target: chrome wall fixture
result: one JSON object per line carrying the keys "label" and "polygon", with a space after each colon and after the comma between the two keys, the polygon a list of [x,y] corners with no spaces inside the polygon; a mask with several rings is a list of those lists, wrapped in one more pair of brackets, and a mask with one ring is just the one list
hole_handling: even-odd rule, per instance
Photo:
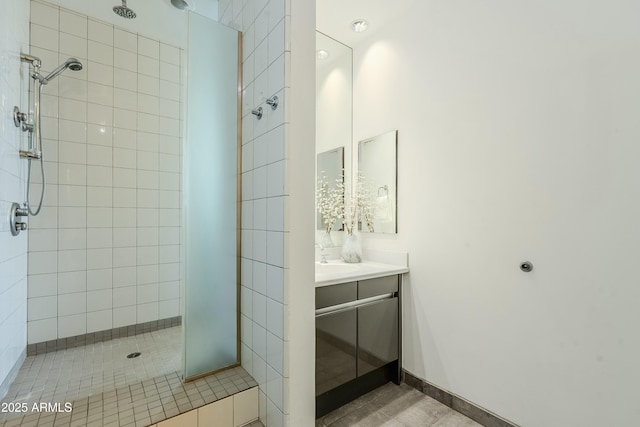
{"label": "chrome wall fixture", "polygon": [[533,264],[529,261],[522,261],[520,265],[520,269],[524,272],[531,272],[533,269]]}
{"label": "chrome wall fixture", "polygon": [[19,217],[28,217],[28,212],[26,208],[20,208],[19,204],[14,202],[11,206],[9,215],[10,229],[12,236],[16,236],[19,235],[20,231],[23,231],[27,229],[27,223],[25,222],[19,221]]}
{"label": "chrome wall fixture", "polygon": [[[268,98],[265,100],[266,104],[270,106],[272,110],[276,110],[277,109],[279,104],[279,100],[277,96],[273,95],[272,97]],[[259,121],[262,118],[263,114],[263,108],[261,107],[257,107],[252,110],[251,113],[256,116]]]}
{"label": "chrome wall fixture", "polygon": [[275,95],[274,95],[266,100],[267,105],[270,105],[272,110],[276,110],[278,106],[279,101],[277,96]]}
{"label": "chrome wall fixture", "polygon": [[127,0],[122,0],[122,5],[113,7],[113,12],[122,17],[128,19],[133,19],[137,16],[135,12],[127,6]]}
{"label": "chrome wall fixture", "polygon": [[259,121],[261,119],[263,115],[263,111],[262,107],[258,107],[258,108],[252,110],[251,113],[256,116]]}
{"label": "chrome wall fixture", "polygon": [[[29,74],[34,85],[32,91],[34,95],[33,108],[29,107],[29,113],[21,112],[19,107],[15,106],[13,112],[14,125],[29,134],[27,150],[19,150],[19,156],[28,160],[27,186],[24,208],[20,208],[18,204],[14,203],[10,211],[10,219],[11,231],[14,236],[18,235],[20,231],[27,229],[27,223],[18,221],[18,217],[32,215],[38,215],[42,206],[46,184],[44,171],[42,147],[41,122],[41,100],[42,88],[67,69],[74,71],[82,70],[83,66],[81,62],[74,58],[69,58],[57,67],[45,77],[40,73],[42,64],[40,59],[34,56],[22,53],[20,57],[21,61],[30,64]],[[40,160],[40,167],[42,175],[42,188],[37,210],[32,210],[30,202],[31,167],[31,160]]]}

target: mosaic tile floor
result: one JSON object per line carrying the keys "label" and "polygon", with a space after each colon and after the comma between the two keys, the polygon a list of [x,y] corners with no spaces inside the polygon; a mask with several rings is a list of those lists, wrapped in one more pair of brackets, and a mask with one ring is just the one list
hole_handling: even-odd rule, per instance
{"label": "mosaic tile floor", "polygon": [[[241,366],[185,384],[180,380],[181,354],[181,328],[175,327],[139,335],[28,357],[6,396],[0,404],[27,404],[28,413],[0,412],[0,427],[44,427],[73,426],[138,427],[147,426],[251,388],[258,385]],[[61,402],[59,410],[32,411],[34,403],[44,403]],[[141,357],[127,360],[126,355],[133,352],[142,352]],[[72,412],[65,412],[65,403],[71,403]]]}
{"label": "mosaic tile floor", "polygon": [[237,367],[183,385],[177,372],[99,393],[72,401],[72,412],[35,412],[28,415],[14,414],[0,422],[0,427],[85,427],[145,427],[224,398],[258,385],[244,369]]}
{"label": "mosaic tile floor", "polygon": [[[73,400],[138,382],[176,371],[181,369],[182,346],[181,327],[173,327],[133,336],[115,339],[74,348],[27,357],[16,378],[2,402],[24,402],[30,405],[36,402],[52,402]],[[141,356],[128,360],[125,356],[134,352],[140,352]]]}

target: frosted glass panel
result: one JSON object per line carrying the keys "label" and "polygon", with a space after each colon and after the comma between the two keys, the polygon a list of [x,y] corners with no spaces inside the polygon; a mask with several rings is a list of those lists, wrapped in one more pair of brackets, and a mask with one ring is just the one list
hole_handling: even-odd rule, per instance
{"label": "frosted glass panel", "polygon": [[185,146],[185,236],[186,258],[185,315],[185,348],[184,366],[185,379],[238,363],[237,262],[238,150],[238,32],[200,15],[189,13],[187,124],[187,140]]}

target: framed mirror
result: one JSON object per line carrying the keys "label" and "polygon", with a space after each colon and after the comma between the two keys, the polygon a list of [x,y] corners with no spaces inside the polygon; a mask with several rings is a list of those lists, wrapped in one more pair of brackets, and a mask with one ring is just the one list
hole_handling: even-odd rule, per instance
{"label": "framed mirror", "polygon": [[358,173],[362,175],[365,183],[369,188],[370,200],[372,204],[373,220],[369,227],[360,223],[358,229],[364,233],[370,232],[379,233],[397,233],[397,148],[398,132],[396,130],[374,137],[359,141],[358,148]]}

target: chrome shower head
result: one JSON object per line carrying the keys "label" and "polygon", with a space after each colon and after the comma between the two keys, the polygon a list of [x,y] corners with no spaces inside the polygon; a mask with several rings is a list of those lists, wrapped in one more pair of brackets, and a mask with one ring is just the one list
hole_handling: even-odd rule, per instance
{"label": "chrome shower head", "polygon": [[79,71],[83,69],[83,66],[81,62],[74,58],[69,58],[66,63],[68,63],[68,68],[73,71]]}
{"label": "chrome shower head", "polygon": [[120,6],[114,6],[113,9],[114,13],[115,13],[120,16],[127,19],[131,19],[136,18],[136,13],[131,9],[127,7],[127,5],[126,0],[122,0],[122,5]]}
{"label": "chrome shower head", "polygon": [[47,76],[43,78],[39,78],[40,82],[45,85],[49,83],[48,82],[56,77],[68,68],[73,71],[78,71],[82,70],[83,66],[81,62],[75,58],[68,58],[64,63],[60,65],[55,69]]}

